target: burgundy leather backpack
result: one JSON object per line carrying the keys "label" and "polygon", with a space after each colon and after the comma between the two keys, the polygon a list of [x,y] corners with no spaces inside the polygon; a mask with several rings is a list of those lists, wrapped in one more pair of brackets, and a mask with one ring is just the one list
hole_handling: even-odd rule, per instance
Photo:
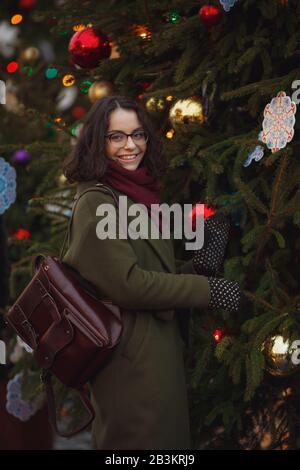
{"label": "burgundy leather backpack", "polygon": [[[89,188],[81,194],[74,203],[68,229],[62,247],[60,257],[37,255],[34,261],[35,274],[27,286],[9,310],[5,317],[8,324],[12,327],[19,337],[33,349],[34,356],[41,369],[41,378],[46,388],[49,412],[49,420],[54,430],[63,437],[70,437],[86,428],[93,421],[95,414],[89,399],[86,383],[96,375],[107,362],[120,339],[122,331],[122,319],[120,309],[109,300],[99,299],[93,294],[91,289],[87,289],[87,284],[82,282],[72,269],[62,262],[62,257],[67,237],[70,241],[70,231],[76,205],[80,197],[88,191],[109,191],[118,205],[118,199],[109,186],[98,183],[93,187]],[[59,432],[57,425],[54,395],[51,380],[52,374],[67,386],[75,389],[79,392],[81,399],[89,414],[89,420],[79,428],[74,431],[67,433]]]}

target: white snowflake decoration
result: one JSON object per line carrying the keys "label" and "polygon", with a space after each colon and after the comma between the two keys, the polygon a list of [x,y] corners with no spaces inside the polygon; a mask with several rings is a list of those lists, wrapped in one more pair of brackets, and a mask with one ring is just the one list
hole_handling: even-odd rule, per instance
{"label": "white snowflake decoration", "polygon": [[78,88],[74,85],[70,87],[64,87],[59,93],[56,99],[56,107],[57,111],[61,112],[66,110],[70,108],[73,104],[77,97],[78,93]]}
{"label": "white snowflake decoration", "polygon": [[247,158],[243,164],[244,167],[246,167],[250,165],[252,161],[253,160],[257,161],[261,160],[264,155],[264,150],[262,146],[256,146],[254,150],[253,151],[249,153]]}
{"label": "white snowflake decoration", "polygon": [[16,199],[16,172],[14,168],[0,156],[0,215],[4,213]]}
{"label": "white snowflake decoration", "polygon": [[284,91],[277,93],[277,97],[273,98],[266,106],[264,112],[263,129],[261,139],[273,153],[285,147],[292,139],[294,135],[294,127],[295,121],[296,105]]}
{"label": "white snowflake decoration", "polygon": [[7,58],[11,57],[14,53],[15,49],[19,42],[19,38],[18,37],[20,30],[17,26],[12,26],[6,21],[2,21],[0,24],[0,54]]}
{"label": "white snowflake decoration", "polygon": [[22,390],[23,372],[20,372],[12,379],[7,383],[6,404],[6,411],[10,414],[24,422],[29,420],[36,412],[44,406],[45,400],[45,394],[41,393],[36,396],[35,399],[30,402],[25,401],[22,397]]}
{"label": "white snowflake decoration", "polygon": [[221,5],[222,5],[224,10],[227,12],[232,8],[237,1],[238,0],[220,0]]}

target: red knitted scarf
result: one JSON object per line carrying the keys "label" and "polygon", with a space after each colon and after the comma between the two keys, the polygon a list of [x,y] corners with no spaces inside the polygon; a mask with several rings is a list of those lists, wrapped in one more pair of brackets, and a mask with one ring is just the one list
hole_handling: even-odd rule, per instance
{"label": "red knitted scarf", "polygon": [[[160,197],[161,187],[160,183],[151,176],[147,171],[146,167],[141,165],[135,170],[129,170],[125,168],[118,163],[111,159],[108,162],[108,167],[105,174],[102,179],[102,182],[107,184],[113,188],[128,196],[132,201],[146,205],[150,217],[151,204],[160,204]],[[161,219],[160,221],[160,232],[161,230]]]}

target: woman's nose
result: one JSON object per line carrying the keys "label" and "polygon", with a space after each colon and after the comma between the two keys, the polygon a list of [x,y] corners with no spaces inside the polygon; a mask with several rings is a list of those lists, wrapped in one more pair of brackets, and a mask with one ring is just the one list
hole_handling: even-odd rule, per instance
{"label": "woman's nose", "polygon": [[127,139],[127,141],[125,145],[125,148],[135,148],[136,145],[133,140],[131,136],[128,136]]}

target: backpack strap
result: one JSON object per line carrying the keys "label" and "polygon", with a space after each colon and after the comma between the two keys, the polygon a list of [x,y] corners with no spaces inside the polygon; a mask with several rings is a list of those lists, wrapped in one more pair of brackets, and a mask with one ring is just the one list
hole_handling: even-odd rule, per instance
{"label": "backpack strap", "polygon": [[95,412],[89,398],[87,390],[83,387],[80,389],[76,389],[77,393],[78,393],[82,403],[88,413],[88,418],[86,422],[71,432],[67,433],[63,432],[58,429],[56,413],[56,406],[54,393],[52,383],[52,373],[48,370],[42,368],[41,376],[41,380],[44,385],[46,393],[48,405],[48,413],[49,421],[54,432],[56,432],[59,436],[64,437],[71,437],[87,428],[91,423],[95,417]]}
{"label": "backpack strap", "polygon": [[77,197],[75,195],[70,220],[68,226],[68,228],[66,232],[60,253],[59,259],[62,261],[63,256],[66,243],[67,239],[68,241],[68,247],[70,244],[70,239],[71,227],[76,206],[80,198],[81,197],[86,193],[92,191],[99,191],[111,194],[115,202],[117,207],[118,207],[119,203],[117,195],[114,192],[109,186],[105,185],[102,183],[96,183],[94,187],[89,188],[84,191]]}

